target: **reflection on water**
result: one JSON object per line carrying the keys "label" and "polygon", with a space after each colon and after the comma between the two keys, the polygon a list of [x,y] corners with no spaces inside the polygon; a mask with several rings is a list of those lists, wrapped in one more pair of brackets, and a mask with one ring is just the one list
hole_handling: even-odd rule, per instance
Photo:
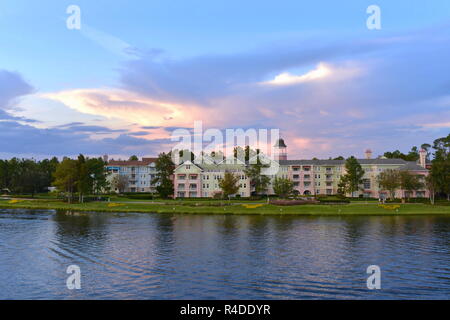
{"label": "reflection on water", "polygon": [[[84,213],[72,214],[63,212],[20,210],[0,210],[0,299],[289,299],[346,299],[350,298],[363,299],[405,298],[450,299],[450,217],[331,217],[175,215],[109,213]],[[81,267],[83,289],[71,291],[66,288],[66,268],[73,263]],[[368,290],[366,286],[366,267],[373,264],[380,265],[382,272],[381,290]]]}

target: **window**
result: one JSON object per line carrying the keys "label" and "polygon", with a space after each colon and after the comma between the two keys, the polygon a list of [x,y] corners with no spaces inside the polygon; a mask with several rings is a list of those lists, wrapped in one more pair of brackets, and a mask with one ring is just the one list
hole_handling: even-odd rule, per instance
{"label": "window", "polygon": [[190,170],[190,165],[186,165],[186,169],[189,170]]}
{"label": "window", "polygon": [[364,189],[371,189],[371,186],[370,179],[364,179],[363,181]]}

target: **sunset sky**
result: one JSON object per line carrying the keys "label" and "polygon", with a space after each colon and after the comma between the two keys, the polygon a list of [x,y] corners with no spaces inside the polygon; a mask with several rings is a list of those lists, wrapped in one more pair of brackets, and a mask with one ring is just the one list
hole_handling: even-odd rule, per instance
{"label": "sunset sky", "polygon": [[[23,157],[73,156],[82,153],[94,156],[106,154],[117,157],[127,157],[132,154],[151,157],[171,148],[170,132],[177,128],[192,128],[195,120],[202,120],[205,128],[279,128],[287,144],[290,158],[323,158],[354,155],[361,157],[365,149],[371,148],[375,156],[396,148],[406,152],[412,147],[447,135],[450,131],[450,0],[421,0],[273,1],[233,0],[221,1],[181,0],[159,1],[116,0],[112,1],[5,0],[0,2],[0,158]],[[368,30],[366,8],[374,3],[381,8],[381,30]],[[81,10],[81,30],[69,30],[66,26],[68,5],[78,5]]]}

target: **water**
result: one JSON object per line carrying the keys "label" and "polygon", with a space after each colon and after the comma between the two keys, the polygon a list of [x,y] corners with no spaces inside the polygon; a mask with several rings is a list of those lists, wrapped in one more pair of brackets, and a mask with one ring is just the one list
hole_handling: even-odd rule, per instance
{"label": "water", "polygon": [[[109,213],[92,213],[68,214],[61,211],[0,210],[0,299],[323,299],[450,299],[450,217],[326,217],[174,215]],[[381,290],[368,290],[366,286],[366,267],[373,264],[381,266]],[[81,290],[68,290],[66,286],[67,267],[74,264],[81,268]]]}

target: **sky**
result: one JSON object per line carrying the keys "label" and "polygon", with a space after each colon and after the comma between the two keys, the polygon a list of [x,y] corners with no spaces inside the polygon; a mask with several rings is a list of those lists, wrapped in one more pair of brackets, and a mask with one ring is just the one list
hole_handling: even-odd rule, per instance
{"label": "sky", "polygon": [[[299,0],[237,1],[172,0],[168,1],[126,1],[2,0],[0,4],[0,158],[25,157],[74,156],[81,153],[91,156],[109,155],[113,157],[154,156],[172,147],[171,134],[176,128],[192,128],[195,121],[203,121],[203,128],[232,129],[278,129],[286,142],[290,159],[324,158],[355,155],[360,158],[369,147],[375,155],[398,149],[404,152],[450,133],[450,0],[389,0],[303,1]],[[380,29],[369,29],[366,23],[371,14],[366,11],[371,4],[380,7]],[[66,22],[73,14],[66,9],[75,4],[80,10],[80,29],[69,29]]]}

